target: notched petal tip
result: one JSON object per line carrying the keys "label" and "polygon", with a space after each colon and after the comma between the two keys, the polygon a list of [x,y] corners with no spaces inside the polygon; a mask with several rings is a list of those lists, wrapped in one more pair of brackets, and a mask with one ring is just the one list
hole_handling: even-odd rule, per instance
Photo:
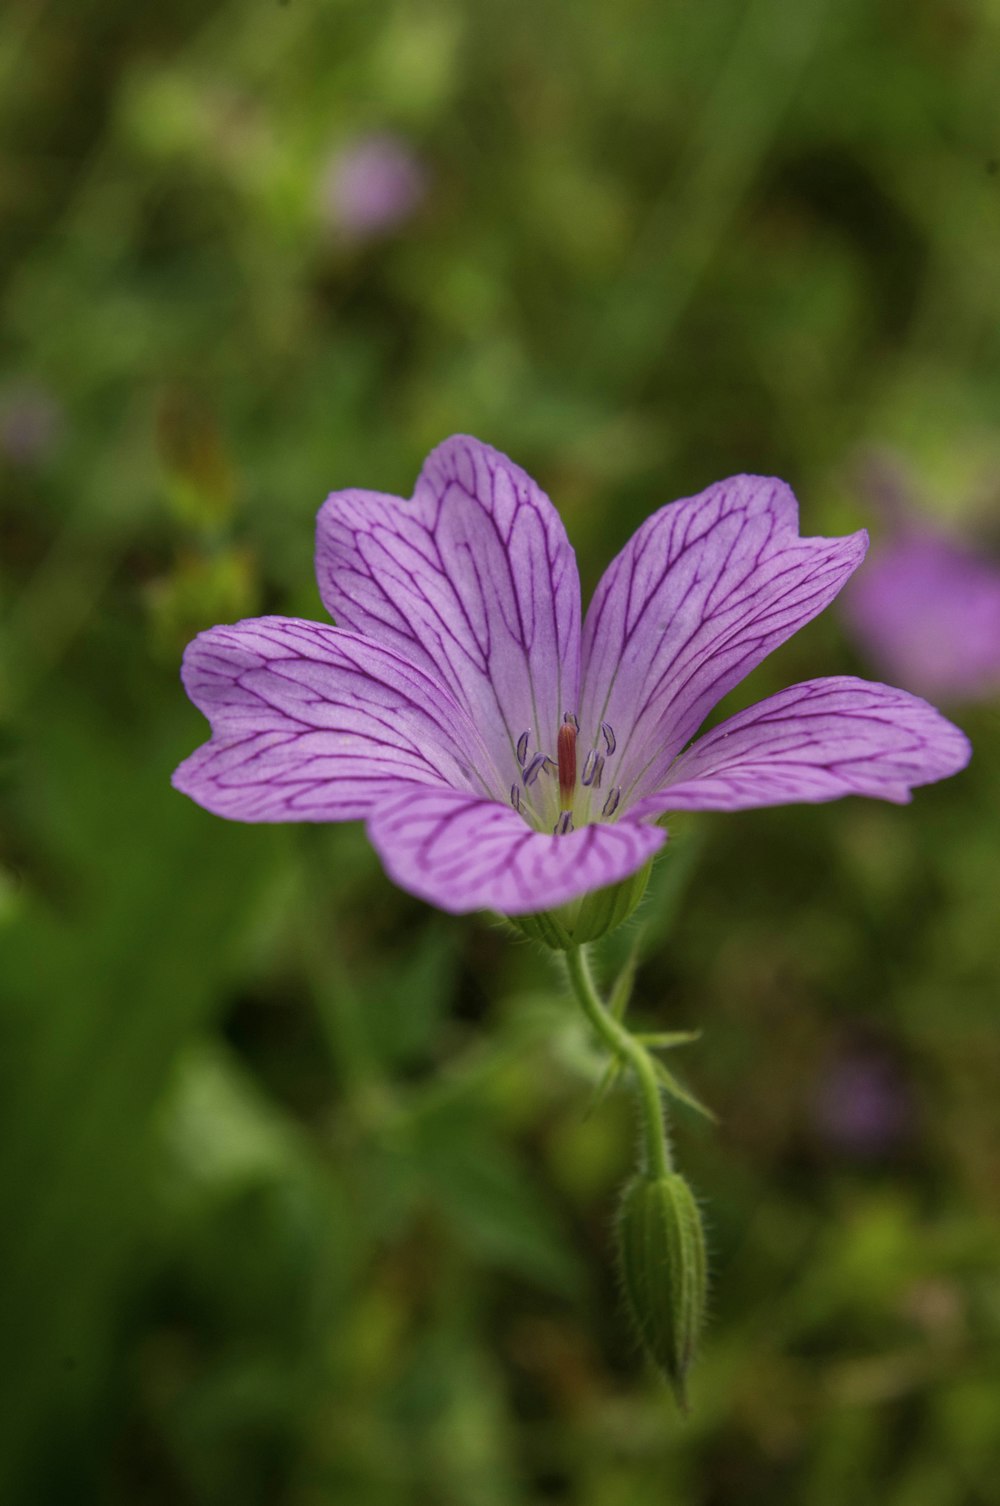
{"label": "notched petal tip", "polygon": [[914,789],[955,775],[967,766],[973,750],[966,735],[925,700],[896,688],[843,675],[801,683],[737,714],[697,741],[676,761],[663,788],[639,801],[631,812],[643,818],[667,810],[736,810],[795,803],[823,803],[853,794],[908,805]]}
{"label": "notched petal tip", "polygon": [[619,763],[609,775],[631,791],[630,798],[647,796],[663,784],[672,762],[716,703],[774,650],[827,606],[863,560],[869,541],[865,531],[833,538],[799,536],[797,503],[791,489],[777,478],[743,475],[713,485],[700,494],[665,506],[646,520],[603,575],[586,616],[583,635],[582,725],[612,722],[617,736]]}
{"label": "notched petal tip", "polygon": [[535,737],[568,705],[576,705],[579,689],[580,599],[575,558],[558,512],[529,475],[500,452],[470,436],[456,435],[436,447],[424,462],[409,504],[382,494],[350,490],[330,495],[320,512],[317,528],[317,576],[324,605],[338,623],[394,648],[444,684],[475,721],[492,747],[504,747],[530,726]]}
{"label": "notched petal tip", "polygon": [[275,617],[248,620],[202,633],[187,649],[183,672],[187,693],[211,723],[212,737],[175,771],[174,786],[217,815],[244,821],[336,821],[363,818],[378,797],[416,785],[480,790],[489,759],[473,757],[480,744],[477,730],[447,691],[391,650],[358,635],[317,623]]}

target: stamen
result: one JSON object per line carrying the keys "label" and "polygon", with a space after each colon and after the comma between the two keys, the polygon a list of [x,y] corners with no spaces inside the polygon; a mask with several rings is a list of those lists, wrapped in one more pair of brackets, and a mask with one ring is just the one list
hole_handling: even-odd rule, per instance
{"label": "stamen", "polygon": [[516,811],[520,812],[521,808],[521,798],[519,788],[516,783],[511,785],[510,792],[510,798],[512,806]]}
{"label": "stamen", "polygon": [[587,755],[584,765],[581,780],[582,784],[587,787],[593,786],[599,788],[601,783],[601,777],[605,761],[604,757],[596,749],[592,749]]}
{"label": "stamen", "polygon": [[571,833],[573,830],[572,812],[565,810],[561,812],[557,823],[553,830],[553,834],[558,835],[565,835]]}
{"label": "stamen", "polygon": [[519,765],[523,768],[526,761],[530,735],[529,731],[524,731],[519,738],[516,745],[516,754]]}
{"label": "stamen", "polygon": [[563,723],[570,724],[578,733],[579,729],[579,724],[576,715],[570,712],[564,712]]}
{"label": "stamen", "polygon": [[606,722],[601,722],[601,730],[605,740],[608,756],[612,756],[616,749],[616,739],[614,731],[610,724]]}
{"label": "stamen", "polygon": [[522,776],[523,784],[527,787],[534,783],[539,773],[546,764],[551,762],[544,753],[539,752],[534,755],[523,772]]}
{"label": "stamen", "polygon": [[620,802],[621,794],[621,787],[616,786],[611,789],[603,806],[602,813],[604,816],[609,817],[614,814]]}
{"label": "stamen", "polygon": [[557,750],[560,802],[564,809],[571,805],[576,787],[577,771],[576,751],[577,729],[573,722],[567,720],[560,726],[557,739]]}

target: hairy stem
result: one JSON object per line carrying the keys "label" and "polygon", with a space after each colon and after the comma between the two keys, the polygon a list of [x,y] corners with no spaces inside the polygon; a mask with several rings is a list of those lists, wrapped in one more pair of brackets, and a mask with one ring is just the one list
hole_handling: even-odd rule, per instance
{"label": "hairy stem", "polygon": [[586,945],[567,949],[565,956],[571,986],[586,1016],[608,1050],[631,1068],[634,1075],[638,1108],[646,1151],[648,1173],[654,1177],[666,1177],[672,1169],[664,1105],[651,1056],[644,1046],[606,1008],[597,990],[591,970]]}

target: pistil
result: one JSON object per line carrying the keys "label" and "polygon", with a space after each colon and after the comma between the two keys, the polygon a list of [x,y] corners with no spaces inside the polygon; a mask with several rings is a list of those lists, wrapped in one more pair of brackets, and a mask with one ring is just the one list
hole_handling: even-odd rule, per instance
{"label": "pistil", "polygon": [[565,812],[571,809],[576,789],[577,773],[577,761],[576,752],[577,732],[576,719],[568,713],[558,731],[557,742],[557,759],[561,810]]}

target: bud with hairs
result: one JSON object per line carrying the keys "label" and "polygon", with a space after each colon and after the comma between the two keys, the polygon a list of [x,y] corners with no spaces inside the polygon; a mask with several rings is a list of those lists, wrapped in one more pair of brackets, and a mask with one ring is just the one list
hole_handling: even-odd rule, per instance
{"label": "bud with hairs", "polygon": [[653,1178],[640,1175],[628,1185],[623,1196],[618,1223],[619,1254],[624,1292],[630,1313],[646,1352],[670,1382],[680,1407],[687,1411],[686,1378],[704,1316],[707,1287],[707,1266],[704,1234],[698,1206],[686,1181],[675,1172]]}

